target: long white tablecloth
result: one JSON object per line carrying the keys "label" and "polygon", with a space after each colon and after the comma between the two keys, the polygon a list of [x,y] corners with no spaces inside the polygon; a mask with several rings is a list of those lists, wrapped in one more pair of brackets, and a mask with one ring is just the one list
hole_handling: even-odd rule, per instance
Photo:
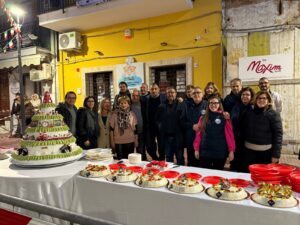
{"label": "long white tablecloth", "polygon": [[[258,205],[249,199],[241,201],[232,202],[217,200],[210,197],[204,193],[192,194],[179,194],[171,192],[165,188],[153,188],[149,189],[141,188],[132,183],[127,183],[123,184],[108,182],[103,178],[91,179],[78,176],[75,179],[75,191],[71,210],[90,216],[97,217],[124,224],[137,225],[141,224],[146,225],[158,224],[163,225],[215,225],[219,224],[242,225],[267,225],[265,224],[280,225],[284,224],[293,225],[300,225],[300,210],[299,206],[294,208],[286,209],[276,209]],[[194,172],[202,174],[204,176],[215,175],[222,176],[226,178],[240,178],[250,180],[249,174],[228,172],[187,167],[181,166],[181,167],[172,169],[181,173],[188,172]],[[249,193],[255,193],[255,188],[251,187],[246,189]],[[211,185],[204,184],[207,188]]]}
{"label": "long white tablecloth", "polygon": [[[39,168],[31,169],[18,167],[11,164],[8,159],[0,161],[0,193],[10,195],[32,201],[65,209],[70,209],[73,193],[74,175],[87,163],[84,161],[78,161],[74,163],[58,167],[46,168]],[[38,214],[30,211],[18,208],[15,208],[15,211],[34,217],[38,217]],[[54,219],[50,217],[42,215],[41,218],[54,223],[64,223],[60,220]],[[12,210],[11,206],[4,204],[0,204],[0,207],[6,208]]]}
{"label": "long white tablecloth", "polygon": [[[79,170],[83,169],[88,162],[86,161],[78,161],[71,164],[53,168],[33,169],[25,169],[11,165],[7,159],[0,162],[0,192],[6,194],[65,209],[74,211],[85,215],[109,220],[124,224],[137,225],[159,224],[164,225],[190,225],[194,224],[201,225],[214,225],[219,224],[242,225],[263,225],[267,224],[278,225],[276,224],[296,225],[300,225],[300,206],[288,209],[277,209],[261,206],[251,201],[250,199],[236,202],[232,202],[216,200],[211,198],[204,193],[184,195],[171,192],[165,188],[151,189],[140,188],[132,183],[119,184],[106,181],[104,178],[96,178],[92,179],[81,177],[77,175]],[[182,167],[172,169],[181,173],[186,172],[196,172],[202,174],[203,176],[214,175],[222,176],[228,178],[240,178],[250,180],[249,174],[237,173],[222,171],[210,170],[180,166]],[[255,192],[255,187],[245,189],[251,193]],[[296,197],[299,199],[300,195],[296,193]],[[62,222],[53,220],[54,223]],[[204,184],[207,188],[210,185]],[[31,216],[35,215],[25,213]]]}

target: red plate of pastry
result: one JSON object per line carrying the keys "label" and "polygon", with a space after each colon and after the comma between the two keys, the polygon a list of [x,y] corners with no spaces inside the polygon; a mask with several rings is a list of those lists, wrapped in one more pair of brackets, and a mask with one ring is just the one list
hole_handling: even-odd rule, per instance
{"label": "red plate of pastry", "polygon": [[143,168],[144,167],[138,166],[129,166],[125,168],[129,170],[130,170],[136,173],[138,173],[142,172]]}
{"label": "red plate of pastry", "polygon": [[118,164],[110,164],[109,167],[111,170],[117,170],[121,168],[126,168],[126,165],[121,163],[116,163]]}
{"label": "red plate of pastry", "polygon": [[225,178],[218,176],[207,176],[205,177],[201,180],[205,183],[213,185],[220,183],[221,178],[223,180],[225,180]]}
{"label": "red plate of pastry", "polygon": [[176,178],[180,173],[176,171],[168,170],[170,171],[165,171],[158,173],[166,177],[167,178],[171,179],[172,178]]}
{"label": "red plate of pastry", "polygon": [[157,174],[161,171],[159,169],[153,168],[147,168],[142,170],[142,174],[148,174],[146,173],[152,172],[153,174]]}
{"label": "red plate of pastry", "polygon": [[180,178],[184,176],[186,176],[187,178],[196,179],[194,180],[199,180],[202,176],[202,175],[197,173],[187,172],[188,173],[184,173],[180,175]]}
{"label": "red plate of pastry", "polygon": [[233,179],[229,179],[229,182],[232,184],[236,185],[238,187],[244,188],[249,186],[251,183],[250,181],[242,179],[238,179],[232,178]]}
{"label": "red plate of pastry", "polygon": [[163,169],[167,168],[168,165],[169,164],[164,161],[159,161],[153,160],[155,161],[152,161],[145,166],[148,168],[152,168]]}

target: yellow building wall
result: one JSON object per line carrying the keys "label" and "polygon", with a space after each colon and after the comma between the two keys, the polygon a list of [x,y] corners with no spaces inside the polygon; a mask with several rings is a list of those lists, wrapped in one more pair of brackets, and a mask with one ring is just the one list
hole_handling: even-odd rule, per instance
{"label": "yellow building wall", "polygon": [[[84,36],[84,50],[80,53],[72,53],[60,52],[59,73],[59,99],[62,101],[66,92],[71,91],[77,92],[78,89],[82,90],[82,84],[81,73],[82,69],[105,66],[113,66],[117,64],[124,64],[127,56],[134,56],[137,62],[145,62],[167,59],[187,57],[192,57],[193,63],[193,76],[192,83],[203,88],[208,81],[214,81],[221,90],[222,85],[221,46],[221,0],[195,0],[193,9],[177,13],[136,21],[120,24],[113,26],[96,29],[81,34]],[[124,39],[124,30],[128,28],[133,29],[133,36],[130,40]],[[78,95],[76,106],[82,106],[84,97],[84,93]],[[104,55],[100,57],[94,51],[101,51]],[[168,46],[161,46],[160,42],[167,42]],[[200,40],[195,41],[195,37],[200,37]]]}

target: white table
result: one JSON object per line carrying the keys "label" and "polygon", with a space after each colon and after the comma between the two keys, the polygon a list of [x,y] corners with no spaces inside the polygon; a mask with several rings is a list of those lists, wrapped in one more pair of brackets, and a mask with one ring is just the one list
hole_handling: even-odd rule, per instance
{"label": "white table", "polygon": [[[47,205],[58,207],[64,209],[70,209],[73,193],[73,176],[88,162],[84,161],[79,161],[59,167],[31,169],[18,167],[11,164],[8,159],[0,161],[0,193],[6,194]],[[30,211],[18,208],[15,208],[15,211],[34,217],[38,217],[38,214]],[[41,218],[53,223],[62,223],[61,221],[56,219],[52,220],[52,218],[48,216],[42,215]],[[11,206],[4,204],[0,204],[0,207],[11,209]]]}
{"label": "white table", "polygon": [[[137,225],[159,224],[164,225],[190,225],[194,224],[201,225],[215,225],[219,224],[242,225],[263,225],[267,224],[278,225],[276,224],[296,225],[300,225],[300,207],[285,209],[275,209],[261,206],[249,200],[245,200],[237,202],[227,202],[213,199],[209,197],[204,193],[186,195],[173,193],[164,188],[152,189],[144,189],[137,186],[132,183],[120,184],[108,182],[103,178],[90,179],[77,176],[79,170],[83,169],[88,162],[86,161],[78,161],[74,163],[58,167],[39,169],[25,169],[11,165],[7,159],[0,162],[0,193],[2,193],[65,209],[70,210],[90,216],[110,220],[124,224]],[[235,173],[223,171],[209,170],[182,166],[173,170],[181,172],[197,172],[204,176],[211,175],[217,175],[229,178],[238,178],[249,179],[249,174]],[[48,218],[49,222],[58,223],[62,221],[55,220],[53,221]],[[25,212],[28,216],[37,217],[31,213]],[[254,193],[255,189],[251,188],[246,190]],[[300,198],[300,194],[296,194],[298,198]],[[23,214],[24,211],[17,210]]]}
{"label": "white table", "polygon": [[[132,183],[121,184],[108,182],[103,178],[90,179],[77,176],[75,182],[75,193],[73,197],[72,210],[93,217],[97,217],[124,224],[137,225],[151,225],[155,224],[166,225],[215,225],[219,224],[242,225],[280,225],[284,224],[289,225],[300,225],[300,210],[299,206],[294,208],[286,209],[278,209],[270,208],[256,204],[249,199],[235,202],[216,200],[208,196],[204,193],[194,194],[181,194],[173,193],[165,188],[151,189],[140,188]],[[218,175],[227,178],[237,178],[250,179],[248,174],[202,169],[183,166],[172,170],[180,172],[197,172],[204,176],[213,175]],[[246,189],[251,193],[255,192],[254,187]]]}

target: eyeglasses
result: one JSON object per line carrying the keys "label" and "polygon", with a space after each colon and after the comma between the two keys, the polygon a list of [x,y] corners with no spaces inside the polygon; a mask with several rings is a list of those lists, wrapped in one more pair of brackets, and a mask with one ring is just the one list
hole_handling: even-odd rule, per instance
{"label": "eyeglasses", "polygon": [[267,97],[258,97],[257,100],[267,100]]}
{"label": "eyeglasses", "polygon": [[219,102],[209,102],[209,105],[219,105],[221,103]]}
{"label": "eyeglasses", "polygon": [[251,96],[251,94],[245,93],[243,93],[242,96]]}

